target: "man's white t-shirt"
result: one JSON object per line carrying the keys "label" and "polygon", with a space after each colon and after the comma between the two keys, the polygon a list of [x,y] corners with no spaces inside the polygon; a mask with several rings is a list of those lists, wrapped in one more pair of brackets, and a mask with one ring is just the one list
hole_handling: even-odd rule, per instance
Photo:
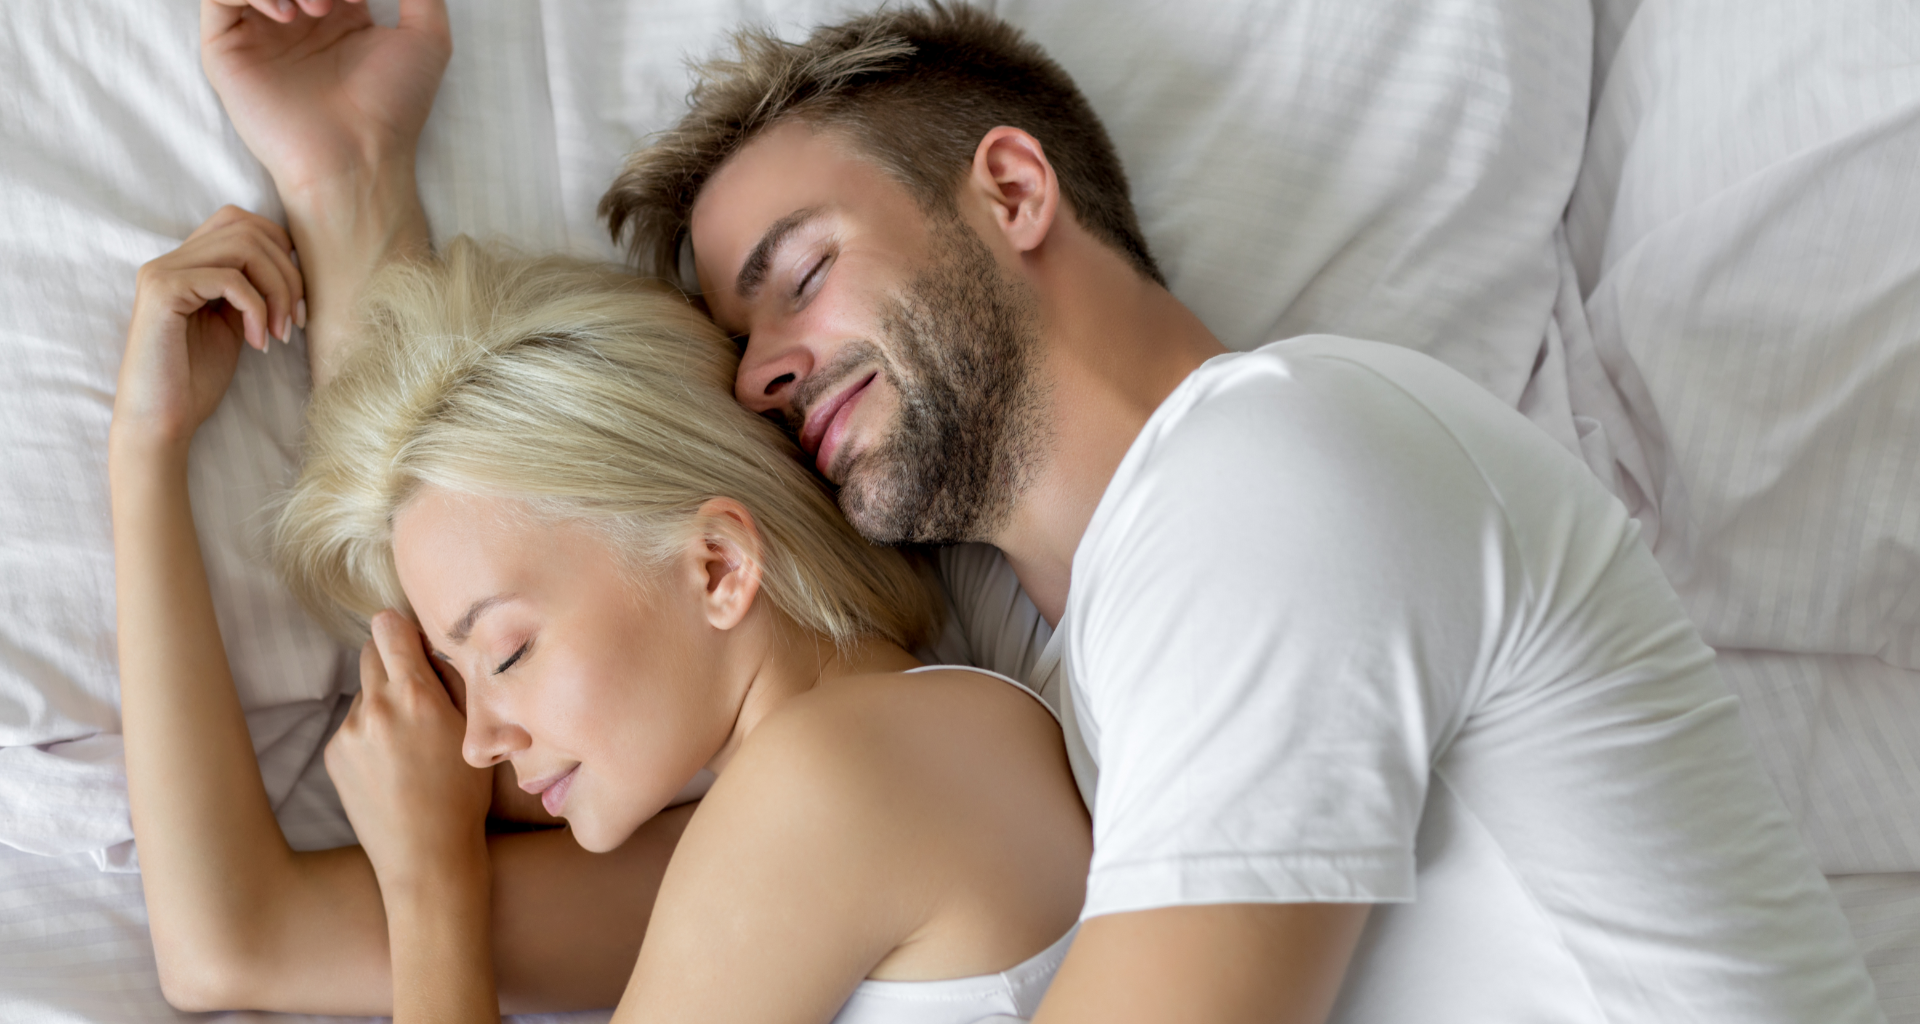
{"label": "man's white t-shirt", "polygon": [[1064,620],[1050,632],[993,549],[967,545],[942,554],[943,574],[977,663],[1023,679],[1062,710],[1075,770],[1094,817],[1095,847],[1084,917],[1192,903],[1353,902],[1377,903],[1334,1019],[1442,1024],[1517,1021],[1855,1022],[1883,1020],[1843,918],[1764,777],[1713,662],[1623,508],[1571,457],[1516,413],[1440,363],[1400,347],[1313,336],[1208,361],[1162,403],[1120,464],[1076,552]]}

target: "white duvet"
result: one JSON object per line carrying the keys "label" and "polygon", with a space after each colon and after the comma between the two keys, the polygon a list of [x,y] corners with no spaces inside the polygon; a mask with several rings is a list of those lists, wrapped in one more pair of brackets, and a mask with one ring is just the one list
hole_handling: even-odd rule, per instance
{"label": "white duvet", "polygon": [[[1775,778],[1829,871],[1920,871],[1920,812],[1902,784],[1918,777],[1920,552],[1920,355],[1920,210],[1914,8],[1897,0],[1599,3],[1598,23],[1586,0],[1231,0],[1196,6],[1133,0],[1004,0],[994,8],[1025,27],[1075,75],[1116,138],[1149,236],[1179,295],[1235,348],[1314,330],[1376,338],[1429,350],[1526,411],[1629,501],[1712,641],[1740,651],[1727,662]],[[0,350],[8,384],[0,424],[0,846],[0,898],[0,1018],[102,1022],[163,1017],[139,903],[132,856],[119,754],[104,437],[134,271],[227,201],[274,216],[272,187],[231,131],[197,67],[195,5],[131,0],[9,4],[0,15]],[[592,211],[622,152],[676,115],[687,85],[682,58],[712,51],[732,23],[766,19],[792,32],[865,3],[623,0],[472,0],[454,3],[455,57],[421,148],[422,193],[437,237],[463,231],[612,256]],[[306,377],[298,348],[247,358],[229,398],[196,442],[193,494],[225,638],[275,805],[300,845],[332,845],[349,837],[315,761],[349,664],[266,570],[261,541],[268,498],[293,472]],[[1884,951],[1920,932],[1879,915],[1872,933]],[[1882,997],[1903,965],[1882,955]]]}

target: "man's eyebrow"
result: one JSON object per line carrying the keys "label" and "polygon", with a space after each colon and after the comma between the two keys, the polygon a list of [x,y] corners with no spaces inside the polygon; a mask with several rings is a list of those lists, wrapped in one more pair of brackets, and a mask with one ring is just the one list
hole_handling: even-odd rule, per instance
{"label": "man's eyebrow", "polygon": [[764,282],[773,254],[791,234],[823,212],[820,207],[809,207],[794,212],[776,222],[767,230],[743,263],[735,283],[736,294],[743,299],[751,300]]}
{"label": "man's eyebrow", "polygon": [[509,595],[495,595],[474,601],[461,618],[448,632],[448,640],[455,645],[464,644],[469,637],[472,629],[478,618],[492,607],[506,600]]}

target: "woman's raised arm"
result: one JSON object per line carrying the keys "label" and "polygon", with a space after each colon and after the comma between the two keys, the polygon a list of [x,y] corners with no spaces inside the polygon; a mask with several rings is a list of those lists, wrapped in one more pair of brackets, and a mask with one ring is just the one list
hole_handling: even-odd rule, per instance
{"label": "woman's raised arm", "polygon": [[[181,1009],[260,1009],[314,1013],[386,1014],[392,1003],[386,921],[374,872],[360,847],[299,854],[288,847],[269,806],[222,645],[192,519],[185,468],[192,434],[219,403],[246,344],[265,350],[270,335],[283,335],[303,291],[286,232],[262,218],[228,207],[200,227],[181,248],[143,267],[116,402],[110,449],[123,719],[133,819],[163,991]],[[662,814],[614,854],[590,856],[560,829],[490,839],[495,970],[507,1010],[549,1010],[612,1005],[630,972],[665,864],[689,811]]]}

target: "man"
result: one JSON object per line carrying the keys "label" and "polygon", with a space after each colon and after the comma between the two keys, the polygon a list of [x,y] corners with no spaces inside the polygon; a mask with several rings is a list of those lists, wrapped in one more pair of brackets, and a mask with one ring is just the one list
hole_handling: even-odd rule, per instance
{"label": "man", "polygon": [[[1841,919],[1758,770],[1710,660],[1622,510],[1568,457],[1492,398],[1426,358],[1367,343],[1313,337],[1234,357],[1162,286],[1104,132],[1064,72],[997,20],[961,9],[914,9],[859,18],[794,45],[751,36],[737,63],[714,74],[679,127],[636,156],[602,205],[645,269],[670,274],[688,262],[715,320],[745,340],[736,396],[789,424],[860,529],[878,542],[990,542],[1056,636],[1038,663],[1062,671],[1076,770],[1095,816],[1096,852],[1083,928],[1040,1014],[1041,1021],[1419,1019],[1874,1020],[1879,1015]],[[337,368],[353,292],[371,265],[427,246],[411,175],[412,151],[446,53],[445,13],[431,0],[405,4],[399,30],[373,31],[336,12],[286,50],[250,45],[236,13],[207,0],[207,67],[244,137],[276,177],[308,278],[317,381]],[[1007,582],[977,548],[944,557],[951,587],[971,593]]]}

